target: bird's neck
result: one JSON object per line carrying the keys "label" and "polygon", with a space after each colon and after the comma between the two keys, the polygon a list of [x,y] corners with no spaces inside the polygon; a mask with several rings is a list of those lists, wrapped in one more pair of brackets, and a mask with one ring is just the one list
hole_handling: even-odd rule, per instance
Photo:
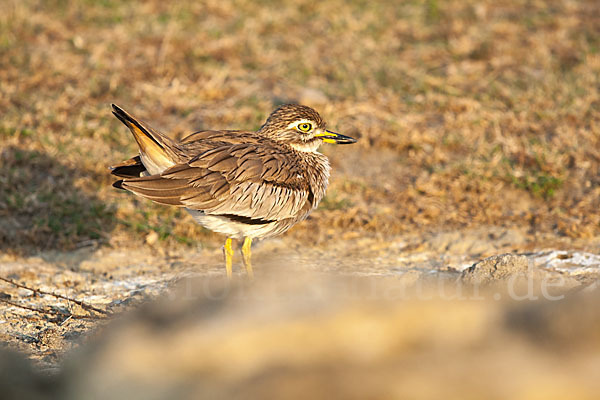
{"label": "bird's neck", "polygon": [[311,153],[317,153],[317,151],[319,147],[322,143],[321,139],[317,138],[316,138],[306,141],[302,141],[294,143],[289,144],[294,150],[302,152]]}
{"label": "bird's neck", "polygon": [[327,188],[330,174],[330,165],[327,157],[324,155],[315,151],[311,153],[305,153],[305,169],[307,172],[307,179],[314,197],[312,203],[314,209],[324,196]]}

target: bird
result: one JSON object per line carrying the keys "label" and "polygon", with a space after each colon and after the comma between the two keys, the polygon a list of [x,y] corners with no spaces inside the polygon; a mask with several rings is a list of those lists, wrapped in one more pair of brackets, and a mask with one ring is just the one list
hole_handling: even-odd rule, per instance
{"label": "bird", "polygon": [[269,238],[283,233],[305,218],[314,210],[325,195],[330,173],[330,165],[327,157],[317,150],[322,143],[339,144],[356,143],[356,139],[326,129],[326,123],[312,107],[296,104],[284,104],[275,109],[257,131],[231,130],[203,130],[192,133],[178,141],[156,130],[113,103],[111,113],[129,128],[139,148],[139,155],[110,167],[111,173],[119,178],[112,185],[157,203],[185,208],[199,224],[210,230],[226,236],[224,251],[226,275],[231,279],[234,252],[232,240],[243,240],[241,251],[246,273],[252,278],[251,247],[253,239]]}

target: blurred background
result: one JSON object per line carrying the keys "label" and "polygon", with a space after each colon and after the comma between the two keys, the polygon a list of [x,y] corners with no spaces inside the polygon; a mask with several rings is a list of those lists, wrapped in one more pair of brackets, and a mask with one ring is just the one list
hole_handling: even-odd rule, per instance
{"label": "blurred background", "polygon": [[[249,1],[0,0],[0,275],[114,310],[153,298],[183,274],[222,275],[221,237],[196,225],[188,214],[113,189],[109,166],[133,156],[138,150],[129,132],[110,112],[110,102],[175,138],[203,129],[257,129],[274,108],[290,101],[315,107],[328,123],[328,128],[360,139],[352,146],[322,146],[334,169],[326,197],[309,218],[281,237],[255,246],[255,270],[290,273],[269,279],[264,294],[299,271],[394,278],[380,287],[393,291],[398,278],[402,286],[420,282],[432,271],[455,279],[468,263],[502,252],[528,253],[529,260],[565,276],[570,289],[592,286],[600,274],[600,3],[596,0]],[[142,350],[170,348],[178,343],[179,327],[200,336],[208,324],[214,328],[192,352],[199,358],[218,347],[228,327],[242,335],[237,343],[243,349],[258,349],[276,342],[259,340],[290,335],[294,348],[330,349],[304,357],[285,352],[228,352],[229,359],[243,364],[241,376],[216,355],[200,367],[185,357],[163,360],[164,353],[123,352],[127,360],[152,360],[182,367],[184,383],[216,391],[256,384],[255,397],[302,382],[318,392],[324,381],[331,385],[325,393],[396,395],[441,398],[438,391],[431,389],[431,377],[481,399],[488,387],[495,387],[497,398],[593,398],[597,383],[597,312],[574,320],[575,310],[591,306],[583,300],[557,309],[538,305],[516,311],[503,303],[336,304],[336,286],[307,280],[326,295],[305,308],[302,292],[279,293],[278,310],[257,311],[266,304],[200,301],[184,312],[139,318],[140,332],[165,325],[174,343],[147,338]],[[57,319],[4,304],[0,308],[0,338],[52,371],[62,367],[63,355],[89,335],[98,321]],[[107,345],[114,350],[84,379],[83,393],[106,381],[95,378],[123,361],[122,350],[133,345],[139,332],[132,327]],[[71,309],[73,304],[6,285],[0,287],[0,298],[31,307]],[[285,327],[249,338],[244,335],[263,325]],[[506,387],[500,377],[510,377],[515,365],[522,365],[518,379]],[[372,315],[389,306],[394,318]],[[560,269],[557,263],[568,261],[579,269]],[[361,391],[355,385],[374,367]],[[381,389],[401,375],[391,393]],[[316,319],[304,319],[302,310],[319,315]],[[486,364],[480,375],[471,370]]]}
{"label": "blurred background", "polygon": [[355,146],[321,148],[332,159],[333,175],[327,197],[311,220],[294,228],[290,236],[322,245],[330,227],[358,234],[398,234],[416,231],[484,226],[517,226],[570,238],[591,238],[600,233],[598,184],[600,100],[600,6],[596,0],[562,1],[338,1],[316,2],[225,1],[179,2],[145,1],[3,1],[0,16],[0,169],[1,246],[6,251],[69,249],[92,243],[137,244],[154,231],[163,245],[221,241],[194,224],[185,213],[152,204],[113,190],[107,166],[136,154],[137,149],[128,131],[110,114],[111,101],[176,138],[199,129],[256,129],[278,104],[297,101],[317,108],[332,129],[361,138]]}

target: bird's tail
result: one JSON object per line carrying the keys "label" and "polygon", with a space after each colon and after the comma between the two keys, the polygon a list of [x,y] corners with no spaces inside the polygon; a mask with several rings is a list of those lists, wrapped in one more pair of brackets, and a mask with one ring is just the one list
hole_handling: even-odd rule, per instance
{"label": "bird's tail", "polygon": [[150,174],[157,174],[174,165],[178,162],[177,145],[172,139],[161,133],[156,131],[146,124],[140,121],[116,105],[112,104],[113,114],[130,129],[139,147],[140,151],[141,161]]}

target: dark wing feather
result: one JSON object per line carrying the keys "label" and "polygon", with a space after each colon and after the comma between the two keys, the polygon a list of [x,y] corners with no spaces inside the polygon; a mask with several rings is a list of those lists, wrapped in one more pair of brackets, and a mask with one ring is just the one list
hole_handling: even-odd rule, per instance
{"label": "dark wing feather", "polygon": [[137,156],[122,162],[116,165],[110,167],[112,174],[119,177],[130,178],[140,177],[143,173],[147,172],[144,166],[141,161],[140,156]]}

